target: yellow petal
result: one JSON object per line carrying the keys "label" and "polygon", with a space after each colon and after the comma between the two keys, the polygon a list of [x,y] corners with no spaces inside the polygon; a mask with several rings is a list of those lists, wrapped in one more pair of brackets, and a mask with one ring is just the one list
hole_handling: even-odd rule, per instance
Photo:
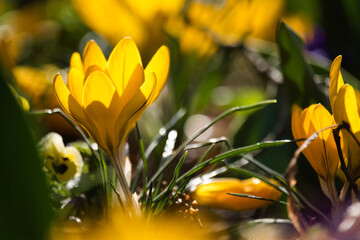
{"label": "yellow petal", "polygon": [[340,55],[337,57],[336,57],[331,66],[330,73],[330,80],[329,91],[329,95],[330,103],[333,110],[334,108],[334,103],[336,99],[337,95],[337,94],[340,89],[344,84],[340,69],[341,67],[342,56]]}
{"label": "yellow petal", "polygon": [[[325,107],[321,104],[317,104],[312,113],[311,118],[312,127],[311,125],[310,128],[313,127],[313,132],[315,132],[330,126],[333,125],[333,119],[331,115]],[[326,140],[331,133],[331,129],[324,131],[319,134],[319,137]]]}
{"label": "yellow petal", "polygon": [[334,113],[334,117],[337,123],[340,124],[344,121],[349,124],[350,124],[351,132],[356,133],[360,131],[360,119],[358,106],[357,97],[355,91],[353,87],[347,84],[341,87],[339,91],[335,102],[333,111]]}
{"label": "yellow petal", "polygon": [[79,70],[80,72],[84,72],[83,65],[80,54],[78,52],[74,52],[71,57],[70,62],[70,68],[75,68]]}
{"label": "yellow petal", "polygon": [[[337,170],[339,160],[336,145],[332,133],[332,129],[328,129],[321,132],[318,137],[311,142],[308,148],[312,157],[311,164],[314,169],[319,175],[325,179],[333,179]],[[317,104],[312,113],[311,118],[310,128],[309,132],[316,132],[333,125],[333,121],[332,117],[328,111],[321,104]]]}
{"label": "yellow petal", "polygon": [[[358,140],[360,139],[360,123],[359,108],[359,104],[357,96],[359,93],[355,91],[353,87],[349,85],[345,84],[340,89],[337,96],[336,100],[334,104],[334,116],[336,123],[340,124],[344,122],[348,123],[350,126],[350,131],[353,132]],[[360,148],[356,142],[350,134],[345,129],[342,132],[344,146],[346,154],[348,164],[347,166],[349,170],[350,175],[354,178],[359,177],[360,173],[360,162],[358,161],[360,154]]]}
{"label": "yellow petal", "polygon": [[116,46],[110,55],[106,68],[119,94],[122,95],[122,93],[128,84],[132,84],[130,78],[138,64],[142,66],[141,57],[137,47],[134,41],[130,38],[123,38]]}
{"label": "yellow petal", "polygon": [[152,77],[146,80],[139,90],[123,109],[118,118],[115,125],[115,131],[118,132],[121,138],[125,138],[130,131],[134,128],[135,124],[141,116],[149,104],[149,101],[154,93],[156,85],[156,78],[155,74],[152,74]]}
{"label": "yellow petal", "polygon": [[145,79],[150,78],[151,78],[151,72],[155,73],[157,82],[156,87],[153,98],[151,99],[151,103],[156,100],[164,86],[165,86],[168,76],[170,63],[170,58],[169,49],[165,46],[161,46],[154,56],[152,58],[145,69]]}
{"label": "yellow petal", "polygon": [[89,67],[95,65],[97,66],[104,71],[105,69],[106,64],[106,60],[100,48],[94,40],[89,40],[84,49],[83,57],[84,67],[84,72],[86,72]]}
{"label": "yellow petal", "polygon": [[[293,137],[296,141],[296,139],[304,138],[306,136],[302,136],[301,133],[300,128],[302,127],[300,122],[300,118],[302,110],[298,105],[294,104],[292,107],[292,111],[291,124]],[[300,147],[302,143],[303,142],[297,142],[297,145]]]}
{"label": "yellow petal", "polygon": [[[72,97],[75,103],[76,101],[70,93],[62,78],[60,74],[56,74],[54,78],[54,84],[53,82],[54,90],[55,94],[62,108],[70,115],[75,118],[76,117],[72,116],[70,109],[70,105],[69,102]],[[78,103],[77,107],[79,108],[78,111],[79,113],[81,108],[81,107]],[[76,103],[73,104],[76,105]]]}
{"label": "yellow petal", "polygon": [[54,78],[54,91],[60,105],[67,114],[87,129],[91,129],[95,126],[94,125],[91,119],[89,118],[84,110],[80,104],[71,94],[65,84],[60,74],[56,74]]}
{"label": "yellow petal", "polygon": [[103,72],[103,71],[100,67],[96,65],[93,65],[91,66],[86,69],[84,80],[85,82],[86,80],[89,76],[89,75],[95,71],[99,71]]}
{"label": "yellow petal", "polygon": [[95,71],[90,75],[86,81],[84,88],[82,99],[82,103],[87,113],[90,117],[96,126],[99,131],[99,136],[97,136],[100,140],[99,145],[110,154],[114,154],[115,148],[117,151],[118,143],[114,141],[114,135],[117,134],[114,130],[114,123],[117,116],[116,112],[119,107],[119,98],[117,94],[116,95],[116,90],[112,82],[105,73],[99,71]]}
{"label": "yellow petal", "polygon": [[[313,132],[310,131],[311,117],[313,111],[316,106],[316,104],[312,104],[314,105],[311,105],[303,111],[300,117],[300,122],[301,126],[299,129],[301,136],[304,136],[302,137],[307,138],[311,136],[314,132]],[[315,162],[315,159],[311,153],[311,151],[309,147],[306,147],[302,152],[308,160],[310,163]]]}
{"label": "yellow petal", "polygon": [[312,113],[314,110],[316,106],[316,104],[313,104],[311,105],[303,111],[300,118],[300,122],[302,123],[303,127],[300,129],[304,132],[302,132],[302,136],[307,137],[308,137],[315,132],[309,132],[310,127],[311,117]]}
{"label": "yellow petal", "polygon": [[76,68],[71,68],[68,74],[68,78],[67,85],[70,92],[74,97],[77,101],[77,102],[81,103],[82,101],[82,93],[84,85],[84,77],[83,73]]}
{"label": "yellow petal", "polygon": [[71,0],[72,3],[82,19],[88,26],[96,32],[102,35],[114,45],[121,39],[126,36],[131,36],[135,39],[137,43],[143,47],[146,43],[150,43],[148,33],[149,35],[148,27],[134,12],[130,11],[127,5],[124,1],[114,0],[98,1],[100,0]]}

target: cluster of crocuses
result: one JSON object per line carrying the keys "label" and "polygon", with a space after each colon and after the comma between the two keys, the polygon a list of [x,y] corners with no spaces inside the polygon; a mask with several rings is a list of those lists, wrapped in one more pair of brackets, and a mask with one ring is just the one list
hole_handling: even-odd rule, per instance
{"label": "cluster of crocuses", "polygon": [[[135,42],[130,38],[124,38],[115,47],[107,61],[99,47],[94,41],[89,41],[86,46],[82,58],[77,52],[72,55],[66,85],[59,73],[54,77],[54,90],[60,104],[64,111],[74,120],[86,130],[96,143],[108,154],[115,169],[120,185],[119,192],[122,204],[134,210],[138,209],[137,203],[133,198],[125,174],[125,146],[128,134],[134,127],[143,112],[159,95],[167,80],[169,69],[169,51],[166,46],[162,46],[153,57],[145,69],[143,68],[141,58]],[[203,185],[195,191],[194,196],[201,204],[209,206],[237,210],[246,210],[258,208],[268,205],[269,202],[256,199],[242,198],[228,195],[229,192],[248,194],[277,201],[281,194],[279,191],[258,179],[254,178],[242,181],[237,179],[219,179],[215,182]],[[75,163],[74,158],[68,158],[68,163]],[[57,166],[61,164],[53,161],[51,166]]]}
{"label": "cluster of crocuses", "polygon": [[[342,213],[341,209],[345,200],[347,190],[351,189],[353,196],[357,196],[358,188],[355,183],[360,175],[360,163],[359,159],[360,153],[359,137],[360,131],[360,93],[352,86],[344,83],[340,70],[342,57],[338,56],[333,62],[330,71],[330,78],[329,95],[332,114],[321,104],[314,104],[303,110],[297,105],[293,106],[292,115],[292,132],[295,139],[301,139],[308,138],[315,133],[319,134],[302,152],[318,175],[322,189],[325,195],[331,200],[333,208],[333,221],[336,223],[339,217],[336,213]],[[340,195],[335,186],[335,177],[337,173],[345,183]],[[303,143],[299,141],[297,146],[301,146]]]}

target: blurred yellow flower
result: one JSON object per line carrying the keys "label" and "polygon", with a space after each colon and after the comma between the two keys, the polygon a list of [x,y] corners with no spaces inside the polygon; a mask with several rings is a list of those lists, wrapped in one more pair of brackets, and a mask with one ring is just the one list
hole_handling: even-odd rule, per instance
{"label": "blurred yellow flower", "polygon": [[208,33],[197,27],[193,25],[185,23],[185,21],[179,16],[178,18],[174,18],[171,20],[169,20],[166,26],[166,31],[171,35],[178,39],[179,43],[180,50],[182,54],[194,54],[201,58],[206,58],[211,56],[215,53],[218,48],[217,44],[213,40]]}
{"label": "blurred yellow flower", "polygon": [[81,175],[83,166],[83,160],[81,155],[79,151],[75,147],[69,146],[65,147],[61,136],[55,132],[51,132],[42,138],[39,143],[40,154],[44,158],[45,162],[45,167],[49,170],[53,172],[59,181],[67,181],[74,177],[77,177]]}
{"label": "blurred yellow flower", "polygon": [[56,22],[49,20],[44,20],[45,16],[41,4],[28,4],[20,9],[19,9],[8,12],[1,16],[0,23],[0,57],[4,66],[11,69],[23,56],[22,55],[25,50],[29,53],[29,46],[35,42],[33,41],[42,41],[54,38],[56,38],[59,29]]}
{"label": "blurred yellow flower", "polygon": [[130,217],[125,215],[119,211],[114,211],[111,219],[105,225],[85,230],[79,228],[66,226],[61,229],[61,226],[53,229],[50,240],[59,240],[63,239],[72,240],[139,240],[190,240],[194,239],[199,240],[209,240],[214,239],[206,230],[195,223],[192,223],[181,218],[165,217],[155,217],[151,218],[137,217]]}
{"label": "blurred yellow flower", "polygon": [[294,14],[284,17],[283,21],[288,25],[306,42],[310,42],[313,40],[314,36],[314,28],[313,24],[309,18],[308,16],[298,13],[300,14]]}
{"label": "blurred yellow flower", "polygon": [[64,111],[86,129],[93,139],[108,153],[117,173],[120,182],[124,191],[131,195],[128,189],[123,170],[125,163],[125,143],[128,133],[134,128],[137,121],[145,110],[159,95],[166,82],[169,70],[169,49],[165,46],[160,47],[144,70],[139,52],[135,43],[131,38],[124,38],[115,46],[107,61],[98,45],[93,41],[89,41],[84,50],[82,60],[79,53],[75,52],[72,56],[66,86],[60,74],[56,75],[54,79],[54,90],[60,104]]}
{"label": "blurred yellow flower", "polygon": [[161,29],[166,19],[178,14],[181,10],[185,1],[183,0],[171,0],[173,1],[159,0],[150,1],[142,0],[108,0],[104,1],[92,0],[72,0],[73,5],[85,23],[92,29],[103,36],[113,44],[115,44],[124,37],[131,36],[141,49],[145,49],[152,45],[156,45],[161,40],[163,34]]}
{"label": "blurred yellow flower", "polygon": [[[12,68],[11,71],[14,77],[15,84],[18,90],[28,98],[30,102],[31,109],[35,110],[44,109],[51,109],[60,107],[55,95],[53,91],[53,84],[52,82],[54,74],[60,69],[52,65],[44,65],[37,68],[29,66],[21,66],[19,65]],[[42,118],[45,124],[49,131],[53,131],[58,132],[63,136],[73,138],[77,133],[71,125],[61,116],[56,114],[57,115],[47,115]]]}
{"label": "blurred yellow flower", "polygon": [[[345,123],[349,124],[350,130],[355,136],[358,141],[360,140],[360,93],[350,85],[344,83],[340,70],[342,57],[338,56],[333,62],[330,71],[330,80],[329,93],[331,106],[336,123],[340,124]],[[343,141],[345,154],[347,159],[347,167],[350,174],[353,179],[357,179],[360,175],[360,147],[347,130],[341,130]]]}
{"label": "blurred yellow flower", "polygon": [[36,109],[53,108],[58,106],[52,87],[52,82],[51,80],[53,76],[59,69],[54,66],[50,65],[45,65],[40,68],[36,68],[28,66],[16,66],[11,69],[12,73],[13,73],[15,82],[21,92],[23,92],[29,99],[32,105]]}
{"label": "blurred yellow flower", "polygon": [[[271,201],[260,200],[230,195],[226,193],[236,193],[252,195],[258,197],[273,200],[277,200],[281,197],[281,192],[264,182],[256,178],[252,178],[244,180],[241,180],[233,178],[221,178],[215,179],[212,182],[199,185],[193,193],[191,197],[201,205],[211,207],[233,210],[237,210],[241,211],[255,209],[269,205]],[[275,181],[271,180],[273,183],[277,183]]]}
{"label": "blurred yellow flower", "polygon": [[195,26],[206,29],[211,32],[216,40],[225,45],[232,45],[237,44],[244,40],[248,36],[272,41],[275,40],[275,31],[277,23],[284,9],[284,0],[228,0],[220,4],[201,1],[194,1],[189,4],[187,13],[190,20]]}

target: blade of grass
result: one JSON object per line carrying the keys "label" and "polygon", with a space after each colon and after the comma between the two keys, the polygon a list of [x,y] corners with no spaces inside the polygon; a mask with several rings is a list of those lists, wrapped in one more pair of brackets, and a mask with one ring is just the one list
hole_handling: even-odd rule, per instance
{"label": "blade of grass", "polygon": [[177,181],[180,171],[181,168],[187,155],[187,151],[185,151],[183,155],[179,161],[174,171],[174,174],[172,179],[167,188],[161,193],[155,197],[154,198],[154,202],[161,200],[164,196],[167,197],[167,195],[171,192]]}
{"label": "blade of grass", "polygon": [[[158,145],[159,143],[165,139],[168,134],[179,121],[180,120],[184,117],[186,113],[185,109],[180,109],[170,120],[169,122],[165,124],[165,126],[160,129],[158,135],[154,137],[154,138],[149,145],[145,152],[145,158],[148,159],[151,154]],[[144,166],[142,161],[140,161],[137,166],[134,175],[133,179],[131,183],[131,191],[134,192],[139,183],[140,177],[143,170]]]}
{"label": "blade of grass", "polygon": [[282,183],[286,184],[286,181],[283,176],[279,173],[266,166],[252,157],[247,155],[242,155],[242,157],[250,162],[265,172],[272,176],[278,180]]}
{"label": "blade of grass", "polygon": [[[148,172],[147,165],[147,159],[145,155],[144,147],[143,142],[141,137],[139,128],[137,122],[136,125],[136,131],[138,139],[139,146],[142,158],[143,166],[143,192],[142,196],[145,196],[146,196],[147,188],[147,176]],[[144,201],[146,201],[146,198],[144,197],[143,200]]]}
{"label": "blade of grass", "polygon": [[235,193],[228,193],[226,194],[238,197],[242,197],[247,198],[260,200],[267,201],[271,202],[278,203],[285,205],[287,204],[287,202],[276,200],[264,198],[252,195],[247,194]]}

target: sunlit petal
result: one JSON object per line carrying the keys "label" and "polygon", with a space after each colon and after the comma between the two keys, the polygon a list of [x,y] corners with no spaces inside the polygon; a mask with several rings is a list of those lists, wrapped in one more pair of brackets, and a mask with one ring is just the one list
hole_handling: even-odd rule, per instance
{"label": "sunlit petal", "polygon": [[112,82],[105,73],[99,71],[95,71],[90,75],[85,84],[82,99],[82,103],[87,113],[100,131],[101,144],[103,148],[108,150],[112,153],[117,146],[114,146],[114,133],[113,129],[115,120],[117,116],[109,109],[112,109],[114,105],[120,103],[116,93],[116,90]]}
{"label": "sunlit petal", "polygon": [[341,87],[338,93],[336,100],[334,104],[334,117],[337,123],[341,124],[344,121],[349,124],[350,124],[350,128],[353,133],[356,133],[360,131],[360,124],[359,111],[357,103],[357,99],[355,91],[353,87],[347,84]]}
{"label": "sunlit petal", "polygon": [[[306,137],[304,136],[302,136],[302,132],[300,130],[301,126],[300,122],[300,118],[302,111],[302,109],[296,104],[292,106],[292,113],[291,122],[292,132],[294,139],[298,139]],[[301,146],[301,142],[297,142],[298,146]]]}
{"label": "sunlit petal", "polygon": [[78,52],[74,52],[71,57],[70,62],[70,68],[75,68],[79,70],[80,72],[84,72],[83,65],[80,54]]}
{"label": "sunlit petal", "polygon": [[143,84],[145,80],[144,71],[142,66],[141,65],[137,65],[134,71],[130,77],[129,83],[124,90],[125,91],[123,92],[127,94],[122,94],[120,98],[121,102],[121,104],[125,106],[135,95],[140,89],[140,88]]}
{"label": "sunlit petal", "polygon": [[119,132],[121,136],[125,137],[134,127],[136,123],[149,104],[149,99],[153,96],[156,85],[156,78],[155,74],[152,74],[152,77],[146,80],[140,89],[124,108],[119,116],[115,125],[115,131]]}
{"label": "sunlit petal", "polygon": [[151,72],[155,73],[157,82],[156,87],[153,98],[152,98],[151,102],[155,101],[157,97],[158,97],[166,82],[168,77],[170,61],[170,57],[169,50],[166,46],[162,46],[156,53],[148,64],[145,69],[145,78],[147,79],[151,77]]}
{"label": "sunlit petal", "polygon": [[91,40],[86,44],[86,45],[84,49],[83,56],[84,72],[86,72],[89,67],[93,65],[95,65],[97,66],[104,71],[105,69],[106,64],[106,60],[100,48],[95,41]]}
{"label": "sunlit petal", "polygon": [[94,125],[92,121],[91,121],[82,107],[71,94],[65,84],[60,74],[57,74],[54,78],[54,91],[58,101],[67,114],[77,121],[86,128],[93,133],[95,132],[96,134],[96,128],[94,128]]}
{"label": "sunlit petal", "polygon": [[340,69],[341,67],[342,56],[340,55],[337,57],[336,57],[331,66],[330,72],[330,76],[329,95],[330,103],[333,110],[334,112],[334,104],[337,97],[337,94],[340,89],[344,84]]}
{"label": "sunlit petal", "polygon": [[84,77],[83,73],[76,68],[71,68],[68,74],[68,76],[67,85],[70,92],[74,97],[78,103],[81,103],[82,101],[82,93],[84,85]]}
{"label": "sunlit petal", "polygon": [[142,65],[140,54],[134,41],[130,38],[124,38],[118,43],[112,52],[110,56],[106,67],[109,74],[114,83],[114,84],[120,96],[124,90],[127,86],[129,82],[131,83],[130,78],[135,69],[138,65]]}

